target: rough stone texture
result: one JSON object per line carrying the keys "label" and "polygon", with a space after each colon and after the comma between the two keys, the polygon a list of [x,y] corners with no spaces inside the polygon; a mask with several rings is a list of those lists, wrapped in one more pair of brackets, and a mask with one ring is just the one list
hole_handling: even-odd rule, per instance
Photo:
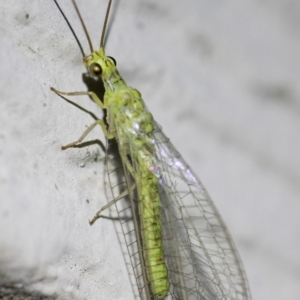
{"label": "rough stone texture", "polygon": [[[129,84],[139,89],[153,114],[171,140],[203,181],[225,221],[239,250],[248,276],[253,299],[292,300],[299,299],[300,260],[299,255],[300,201],[300,134],[300,2],[296,0],[233,1],[189,0],[184,1],[164,0],[132,0],[119,2],[107,42],[107,52],[116,58],[121,73]],[[49,90],[50,85],[65,91],[86,90],[80,75],[84,72],[79,50],[66,24],[52,1],[20,1],[14,0],[0,2],[0,191],[0,266],[2,274],[2,293],[8,289],[6,277],[12,286],[22,283],[22,289],[50,296],[57,295],[57,299],[132,299],[132,291],[112,221],[102,220],[90,228],[88,221],[107,200],[103,190],[102,153],[97,146],[61,152],[60,146],[78,138],[86,126],[92,123],[91,117],[60,99]],[[99,42],[106,1],[95,0],[77,1],[95,45]],[[60,1],[87,53],[87,44],[70,1]],[[101,111],[84,96],[76,101],[101,116]],[[14,299],[34,299],[39,296],[16,295]],[[89,137],[103,139],[100,128]]]}

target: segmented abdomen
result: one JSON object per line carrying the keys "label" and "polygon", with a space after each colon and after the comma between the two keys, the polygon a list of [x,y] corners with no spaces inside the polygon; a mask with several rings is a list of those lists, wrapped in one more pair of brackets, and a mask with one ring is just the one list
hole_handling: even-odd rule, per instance
{"label": "segmented abdomen", "polygon": [[152,116],[147,110],[138,91],[129,87],[115,95],[115,103],[118,107],[114,111],[114,117],[120,154],[122,158],[124,165],[133,178],[136,186],[138,199],[137,200],[137,208],[134,212],[138,212],[138,216],[135,216],[138,222],[137,235],[140,235],[142,257],[139,258],[144,261],[146,280],[145,285],[149,285],[152,295],[157,298],[161,299],[167,296],[169,289],[169,285],[166,266],[164,256],[162,240],[161,207],[159,195],[158,179],[159,175],[153,155],[153,142],[152,138],[153,128],[153,121]]}
{"label": "segmented abdomen", "polygon": [[161,208],[159,196],[158,183],[157,177],[150,171],[143,155],[138,155],[136,158],[137,161],[136,166],[136,173],[137,177],[135,179],[137,185],[138,195],[138,207],[140,223],[140,228],[142,240],[142,248],[148,280],[153,294],[160,298],[166,297],[168,293],[169,287],[166,264],[165,265],[162,241],[162,228],[160,216],[161,212],[160,213]]}

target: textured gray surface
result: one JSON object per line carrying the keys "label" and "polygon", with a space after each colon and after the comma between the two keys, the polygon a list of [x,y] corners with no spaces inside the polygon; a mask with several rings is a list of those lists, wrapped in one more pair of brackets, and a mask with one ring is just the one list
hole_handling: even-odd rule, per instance
{"label": "textured gray surface", "polygon": [[22,284],[11,281],[10,280],[6,278],[5,274],[1,273],[0,274],[0,299],[3,300],[54,300],[57,298],[54,295],[49,297],[42,294],[37,291],[26,291],[27,287],[22,285]]}
{"label": "textured gray surface", "polygon": [[[141,91],[148,106],[171,140],[202,180],[227,224],[241,255],[248,276],[253,300],[299,299],[300,260],[299,256],[300,204],[300,140],[299,136],[300,122],[300,4],[297,0],[233,1],[190,0],[186,1],[149,1],[120,1],[107,44],[107,52],[117,59],[120,72],[128,83]],[[109,299],[132,299],[129,281],[113,226],[108,220],[102,220],[90,229],[88,222],[94,212],[106,202],[103,190],[101,153],[95,145],[87,149],[60,151],[60,146],[77,138],[92,121],[90,117],[70,106],[50,92],[49,86],[68,91],[85,90],[80,76],[84,71],[77,46],[65,23],[52,1],[13,1],[0,2],[0,62],[0,217],[0,267],[6,278],[45,295],[58,294],[60,299]],[[98,44],[106,1],[93,0],[79,4],[94,42]],[[70,1],[62,1],[62,5],[87,51],[87,45]],[[101,112],[85,98],[75,100],[101,116]],[[90,138],[102,137],[100,129]]]}

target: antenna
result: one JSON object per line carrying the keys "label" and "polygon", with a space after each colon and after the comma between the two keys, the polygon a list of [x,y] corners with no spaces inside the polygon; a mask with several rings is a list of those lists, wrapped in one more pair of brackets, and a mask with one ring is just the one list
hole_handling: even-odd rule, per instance
{"label": "antenna", "polygon": [[100,43],[100,47],[104,48],[104,39],[107,23],[109,14],[112,1],[113,0],[109,0],[109,1],[106,13],[104,22],[102,31]]}
{"label": "antenna", "polygon": [[91,53],[94,51],[93,48],[92,43],[87,30],[83,20],[76,3],[75,0],[72,0],[72,2],[74,6],[81,23],[82,26],[88,41]]}
{"label": "antenna", "polygon": [[54,2],[62,15],[67,24],[73,35],[79,47],[83,57],[85,57],[86,56],[84,52],[81,44],[70,23],[66,17],[64,13],[58,4],[56,0],[54,0]]}

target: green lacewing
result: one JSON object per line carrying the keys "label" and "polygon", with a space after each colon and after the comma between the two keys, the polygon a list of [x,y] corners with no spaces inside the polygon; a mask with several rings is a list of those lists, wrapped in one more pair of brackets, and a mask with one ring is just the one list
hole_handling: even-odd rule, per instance
{"label": "green lacewing", "polygon": [[[128,86],[118,71],[116,60],[106,55],[104,43],[107,22],[112,1],[109,1],[103,27],[99,50],[94,50],[86,28],[76,3],[72,0],[89,43],[90,54],[84,57],[84,64],[92,77],[101,79],[105,89],[104,98],[100,99],[93,91],[75,92],[64,92],[51,88],[58,96],[68,96],[89,95],[106,114],[106,120],[98,119],[87,129],[77,141],[61,147],[65,149],[76,146],[81,143],[96,126],[100,125],[107,140],[117,141],[125,185],[125,189],[120,189],[120,195],[113,195],[113,200],[99,210],[89,224],[94,224],[104,210],[125,198],[129,199],[131,208],[131,222],[134,229],[134,240],[129,242],[125,239],[130,257],[136,257],[131,260],[140,299],[179,299],[242,300],[251,299],[247,281],[236,249],[225,225],[203,185],[162,131],[147,108],[140,93],[137,89]],[[121,222],[125,232],[125,222]],[[112,170],[110,176],[116,173]]]}

